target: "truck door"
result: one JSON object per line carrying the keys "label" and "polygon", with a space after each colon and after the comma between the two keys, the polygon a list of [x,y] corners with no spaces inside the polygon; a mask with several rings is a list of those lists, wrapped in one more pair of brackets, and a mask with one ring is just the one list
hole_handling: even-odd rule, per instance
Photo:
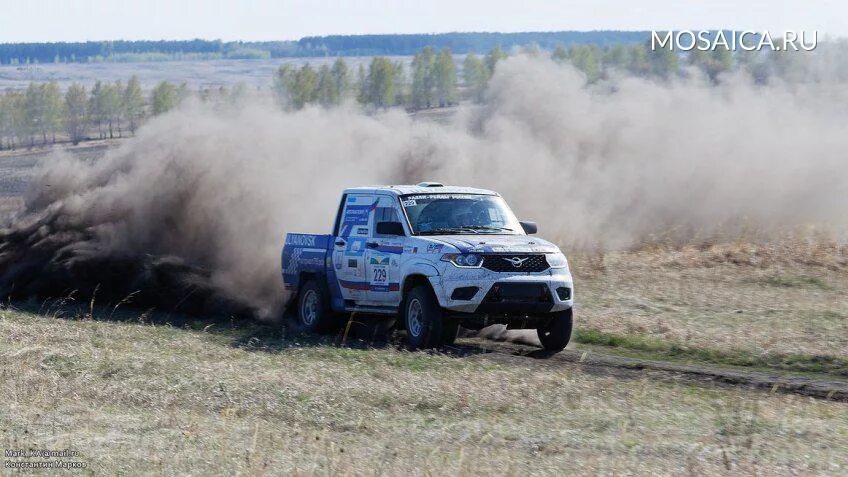
{"label": "truck door", "polygon": [[377,206],[377,196],[373,194],[349,194],[345,197],[339,222],[334,239],[333,254],[333,262],[342,298],[346,300],[352,300],[360,303],[367,300],[367,294],[370,284],[366,272],[365,260],[366,244],[369,238],[375,210]]}
{"label": "truck door", "polygon": [[400,222],[397,200],[394,196],[378,196],[378,200],[370,230],[372,235],[366,244],[366,273],[369,281],[368,300],[371,304],[381,306],[397,306],[400,301],[400,261],[402,256],[404,244],[404,237],[395,235],[389,236],[377,234],[376,227],[377,222]]}

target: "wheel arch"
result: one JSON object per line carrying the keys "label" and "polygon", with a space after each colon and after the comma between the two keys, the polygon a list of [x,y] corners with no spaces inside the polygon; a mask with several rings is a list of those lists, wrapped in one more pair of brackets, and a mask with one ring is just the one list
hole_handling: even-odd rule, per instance
{"label": "wheel arch", "polygon": [[286,302],[285,307],[286,309],[290,309],[297,304],[301,291],[307,282],[314,279],[319,280],[320,278],[319,274],[315,272],[301,272],[297,274],[297,279]]}
{"label": "wheel arch", "polygon": [[426,284],[437,300],[441,304],[439,293],[437,293],[437,287],[440,283],[440,275],[438,269],[430,263],[419,260],[416,260],[402,267],[402,274],[403,278],[400,287],[401,295],[400,306],[403,306],[408,291],[414,286],[420,284]]}
{"label": "wheel arch", "polygon": [[416,286],[423,285],[428,287],[433,292],[433,286],[428,276],[421,273],[414,273],[405,277],[401,289],[402,302],[404,301],[409,291]]}
{"label": "wheel arch", "polygon": [[319,278],[319,274],[315,272],[300,272],[298,276],[298,289],[302,288],[305,283],[310,280]]}

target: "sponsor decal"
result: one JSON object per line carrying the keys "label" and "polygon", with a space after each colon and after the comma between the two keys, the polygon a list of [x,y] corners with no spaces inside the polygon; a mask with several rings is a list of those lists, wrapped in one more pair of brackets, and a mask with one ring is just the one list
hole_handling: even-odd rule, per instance
{"label": "sponsor decal", "polygon": [[376,208],[378,201],[374,201],[374,203],[369,205],[348,205],[345,210],[343,221],[346,225],[367,225],[370,213]]}
{"label": "sponsor decal", "polygon": [[385,257],[371,257],[369,263],[373,265],[386,265],[390,263],[390,260],[388,256],[383,256]]}
{"label": "sponsor decal", "polygon": [[365,252],[365,246],[366,238],[358,237],[350,237],[348,241],[345,253],[346,256],[362,256]]}
{"label": "sponsor decal", "polygon": [[299,246],[314,247],[316,238],[314,235],[290,234],[287,236],[286,243],[288,245]]}
{"label": "sponsor decal", "polygon": [[376,250],[380,252],[392,254],[399,254],[403,253],[403,247],[399,245],[379,245]]}
{"label": "sponsor decal", "polygon": [[354,281],[343,280],[339,280],[339,285],[344,288],[352,290],[369,290],[370,286],[368,282]]}
{"label": "sponsor decal", "polygon": [[350,290],[365,290],[386,292],[395,291],[399,291],[399,283],[372,284],[368,282],[360,281],[339,280],[340,287]]}
{"label": "sponsor decal", "polygon": [[396,284],[389,284],[385,285],[381,284],[375,284],[370,286],[370,291],[381,292],[385,292],[398,291],[400,287]]}
{"label": "sponsor decal", "polygon": [[315,268],[323,268],[326,264],[325,258],[323,255],[309,254],[305,255],[302,251],[302,249],[294,249],[287,260],[289,260],[284,270],[284,273],[296,273],[301,269],[314,267]]}
{"label": "sponsor decal", "polygon": [[[379,200],[375,200],[371,205],[362,205],[348,204],[345,208],[342,219],[341,236],[346,237],[351,234],[355,227],[368,225],[370,215],[376,208]],[[364,232],[357,231],[357,235],[368,235],[367,227],[362,229]]]}
{"label": "sponsor decal", "polygon": [[301,256],[298,261],[299,267],[303,267],[311,265],[317,267],[321,267],[325,264],[324,257],[305,257]]}
{"label": "sponsor decal", "polygon": [[437,253],[443,249],[444,245],[443,244],[433,243],[429,243],[427,249],[427,253]]}
{"label": "sponsor decal", "polygon": [[469,193],[465,194],[459,193],[461,194],[419,194],[406,197],[405,201],[414,200],[426,200],[449,199],[474,199],[480,197],[493,197],[487,194],[473,194]]}

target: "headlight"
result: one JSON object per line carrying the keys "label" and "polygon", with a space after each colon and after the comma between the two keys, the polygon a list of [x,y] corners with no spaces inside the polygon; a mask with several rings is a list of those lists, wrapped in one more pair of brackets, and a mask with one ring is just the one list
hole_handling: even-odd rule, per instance
{"label": "headlight", "polygon": [[458,253],[448,253],[442,255],[441,260],[444,261],[450,262],[458,267],[465,268],[479,268],[482,264],[482,258],[480,255],[471,253],[464,254]]}
{"label": "headlight", "polygon": [[556,269],[568,269],[568,263],[566,257],[560,252],[556,252],[558,253],[547,254],[546,258],[550,267]]}

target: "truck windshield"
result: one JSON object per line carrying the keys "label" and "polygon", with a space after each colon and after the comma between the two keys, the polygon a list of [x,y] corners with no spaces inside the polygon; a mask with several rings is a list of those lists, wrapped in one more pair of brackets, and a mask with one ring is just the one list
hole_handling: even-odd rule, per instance
{"label": "truck windshield", "polygon": [[498,234],[523,235],[523,230],[518,221],[504,200],[498,196],[471,194],[414,194],[401,196],[401,202],[408,218],[413,234],[420,235],[455,234]]}

